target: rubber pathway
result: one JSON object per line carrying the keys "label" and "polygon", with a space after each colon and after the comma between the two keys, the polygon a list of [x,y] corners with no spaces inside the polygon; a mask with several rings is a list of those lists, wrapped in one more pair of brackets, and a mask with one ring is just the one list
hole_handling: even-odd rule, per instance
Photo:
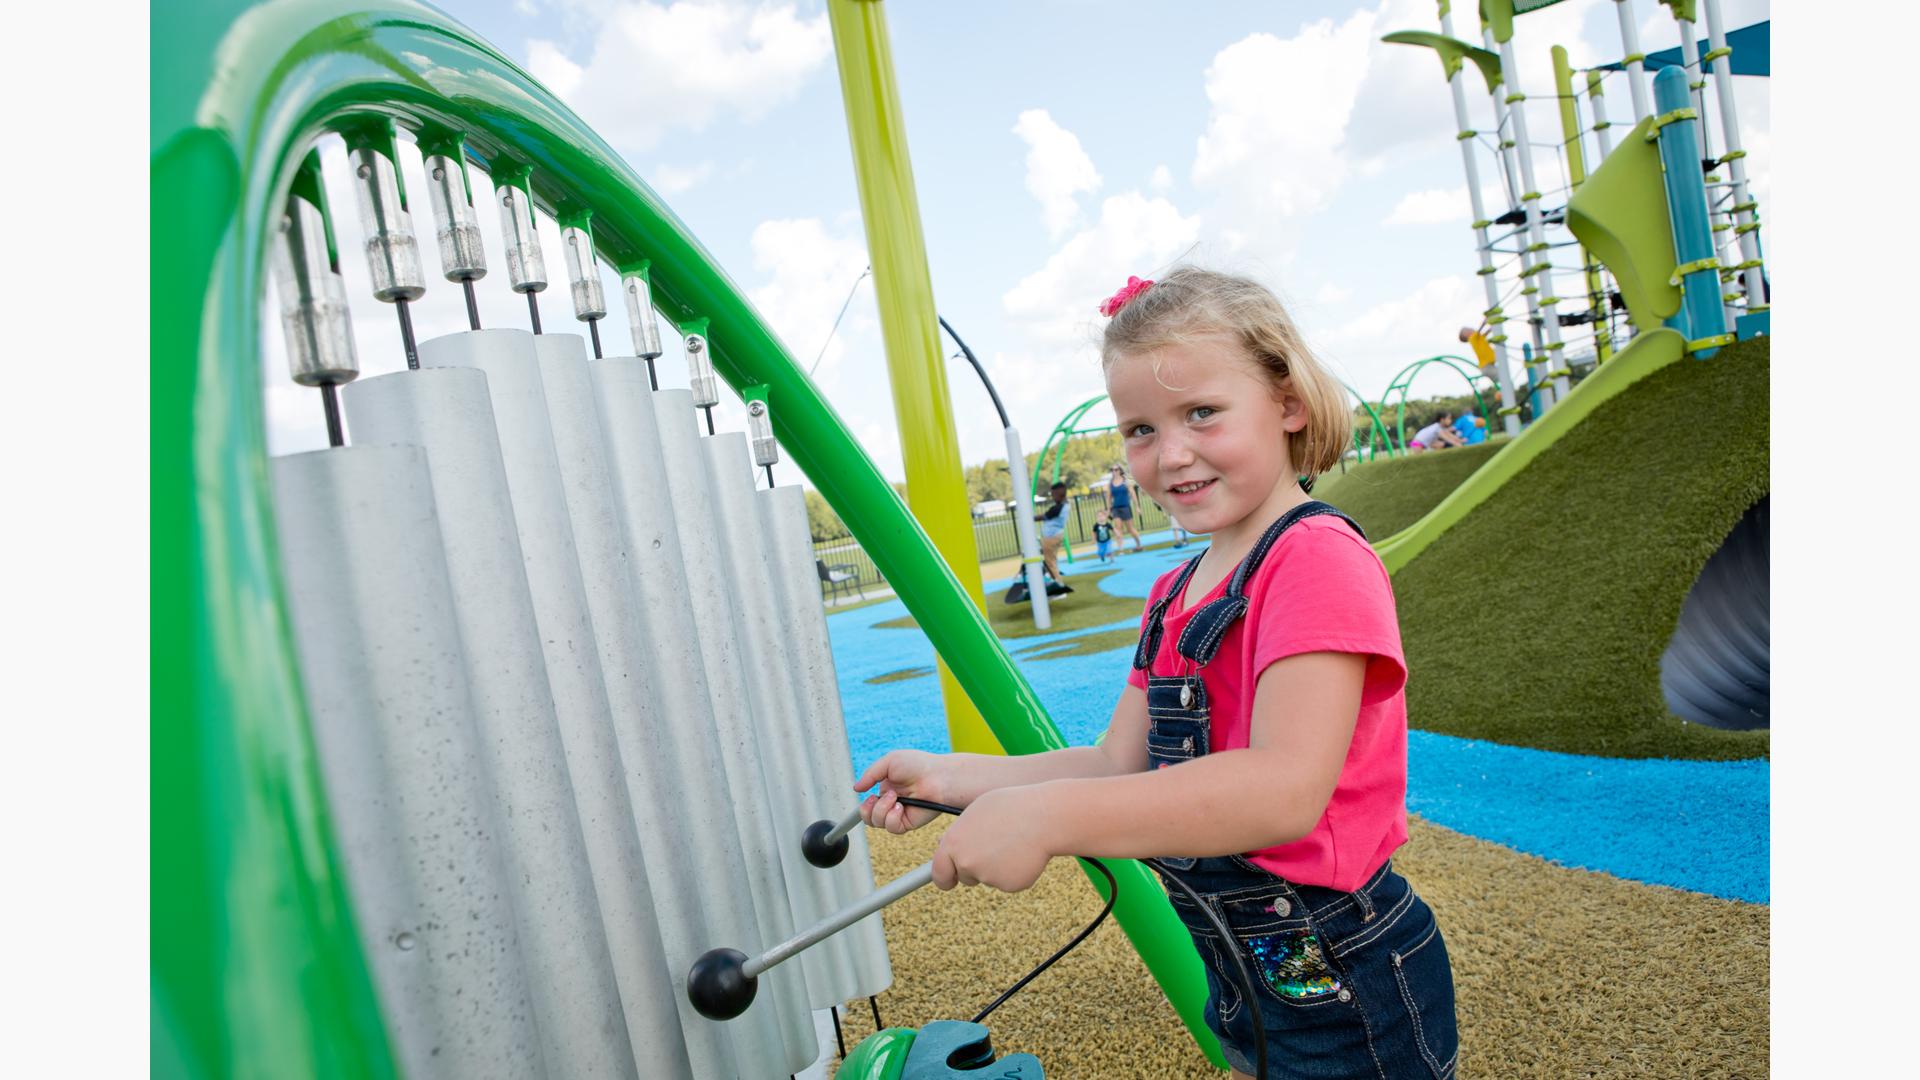
{"label": "rubber pathway", "polygon": [[[1756,904],[1769,902],[1770,763],[1764,760],[1721,762],[1588,757],[1507,746],[1415,730],[1409,740],[1409,809],[1437,824],[1564,865]],[[898,599],[828,617],[855,771],[893,747],[944,750],[947,740],[938,680],[926,676],[870,685],[871,677],[934,664],[934,651],[918,629],[877,629],[874,624],[906,614]],[[1130,653],[1124,649],[1055,659],[1016,659],[1070,744],[1088,745],[1103,731],[1129,667]],[[1097,585],[1116,596],[1145,596],[1157,576],[1198,551],[1199,547],[1123,556],[1118,571]],[[1015,650],[1109,628],[1097,628],[1011,640]],[[1010,581],[988,584],[994,603]]]}

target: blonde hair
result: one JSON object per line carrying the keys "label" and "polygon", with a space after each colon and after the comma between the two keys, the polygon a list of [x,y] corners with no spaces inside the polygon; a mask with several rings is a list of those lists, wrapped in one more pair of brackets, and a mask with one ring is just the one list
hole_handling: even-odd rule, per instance
{"label": "blonde hair", "polygon": [[1232,338],[1266,375],[1276,395],[1286,393],[1301,399],[1308,418],[1301,431],[1286,434],[1287,453],[1295,472],[1310,478],[1334,469],[1351,442],[1353,419],[1343,388],[1311,351],[1278,298],[1266,287],[1251,279],[1181,264],[1127,302],[1107,323],[1102,344],[1102,368],[1109,368],[1121,356],[1136,356],[1212,334]]}

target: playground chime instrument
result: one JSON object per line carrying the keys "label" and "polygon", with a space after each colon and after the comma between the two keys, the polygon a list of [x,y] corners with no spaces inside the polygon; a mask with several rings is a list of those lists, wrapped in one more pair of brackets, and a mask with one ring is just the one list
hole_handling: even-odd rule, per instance
{"label": "playground chime instrument", "polygon": [[[482,328],[474,288],[488,272],[465,153],[456,140],[420,142],[444,275],[463,287],[471,330],[416,342],[408,307],[427,287],[396,161],[396,130],[385,120],[344,129],[375,298],[396,308],[408,369],[361,380],[318,153],[308,153],[284,205],[274,269],[292,380],[320,391],[331,447],[270,462],[286,587],[321,767],[361,936],[393,1045],[408,1077],[779,1077],[809,1066],[819,1054],[810,1011],[881,993],[893,977],[876,911],[908,882],[875,893],[864,838],[843,836],[843,859],[823,870],[803,858],[801,835],[820,807],[844,806],[854,780],[800,488],[771,486],[778,450],[764,396],[747,401],[750,436],[712,432],[718,389],[702,323],[683,327],[691,390],[658,388],[660,336],[644,270],[622,277],[635,355],[603,357],[598,322],[607,315],[587,213],[561,221],[574,312],[592,338],[541,332],[539,295],[548,285],[526,172],[494,171],[510,287],[527,298],[530,329]],[[795,945],[755,970],[761,991],[731,1024],[700,1016],[686,992],[686,972],[716,942],[758,951],[824,920],[845,931]]]}

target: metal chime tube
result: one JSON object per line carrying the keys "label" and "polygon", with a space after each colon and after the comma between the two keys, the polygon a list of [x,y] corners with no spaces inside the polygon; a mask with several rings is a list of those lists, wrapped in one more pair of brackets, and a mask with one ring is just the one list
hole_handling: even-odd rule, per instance
{"label": "metal chime tube", "polygon": [[537,230],[528,167],[502,167],[495,173],[496,195],[499,203],[509,279],[512,290],[527,297],[532,332],[542,333],[537,297],[548,285],[542,250]]}
{"label": "metal chime tube", "polygon": [[[763,557],[767,563],[772,592],[786,637],[783,667],[790,684],[808,768],[801,779],[811,786],[803,793],[802,822],[843,804],[851,796],[854,777],[838,683],[824,610],[821,606],[804,494],[796,484],[757,493],[755,497]],[[842,935],[854,968],[852,992],[836,1000],[870,997],[890,987],[893,977],[883,928],[878,918],[857,923]],[[806,872],[828,879],[834,887],[833,906],[846,907],[871,890],[874,878],[865,830],[856,828],[857,810],[844,832],[851,845],[847,856],[836,866],[825,870],[808,868]],[[799,851],[797,832],[787,838],[783,854]]]}
{"label": "metal chime tube", "polygon": [[420,1080],[496,1075],[542,1076],[542,1060],[505,872],[498,851],[498,829],[472,718],[474,712],[425,452],[414,446],[362,446],[281,457],[271,462],[281,563],[319,764],[364,953],[370,961],[384,1018],[405,1075]]}
{"label": "metal chime tube", "polygon": [[411,369],[419,366],[409,304],[424,294],[425,284],[417,243],[395,162],[395,136],[391,122],[348,131],[349,159],[374,298],[394,305],[399,320],[407,365]]}
{"label": "metal chime tube", "polygon": [[[638,358],[609,358],[590,365],[606,442],[616,510],[626,538],[635,621],[624,666],[608,670],[612,686],[632,679],[634,714],[621,710],[615,730],[632,773],[629,786],[672,972],[675,1002],[686,1002],[684,971],[716,941],[749,942],[738,947],[754,951],[778,935],[761,931],[746,887],[747,861],[731,801],[719,793],[727,786],[699,638],[690,628],[689,572],[673,517],[678,506],[662,467],[657,403],[646,365]],[[792,1071],[783,1030],[784,1014],[771,999],[782,993],[777,985],[737,1021],[717,1026],[686,1006],[681,1016],[692,1047],[694,1026],[723,1027],[738,1067],[715,1076],[769,1077]],[[804,1009],[804,986],[787,985],[796,1005]]]}
{"label": "metal chime tube", "polygon": [[[740,644],[756,743],[765,773],[767,801],[794,925],[814,924],[839,905],[832,879],[805,861],[796,839],[817,814],[825,786],[819,775],[830,757],[851,758],[846,743],[824,749],[811,743],[787,669],[793,632],[776,598],[773,571],[765,551],[768,535],[756,511],[755,484],[745,439],[735,432],[700,441],[723,559],[732,570],[734,632]],[[812,1008],[821,1009],[863,996],[850,943],[837,941],[810,952],[802,964]]]}
{"label": "metal chime tube", "polygon": [[[1506,345],[1508,336],[1504,328],[1507,318],[1501,305],[1489,227],[1492,223],[1485,210],[1466,97],[1465,72],[1456,64],[1448,75],[1472,214],[1472,226],[1486,306],[1483,316],[1489,330],[1488,340],[1495,352],[1494,369],[1502,400],[1501,416],[1505,435],[1513,438],[1520,433],[1518,399],[1513,385]],[[1450,9],[1442,4],[1441,11],[1442,34],[1453,38]]]}
{"label": "metal chime tube", "polygon": [[[736,636],[733,612],[742,602],[735,587],[740,569],[723,556],[722,534],[692,409],[695,399],[689,391],[668,389],[656,393],[660,448],[659,469],[667,477],[685,572],[683,592],[704,667],[729,804],[735,815],[748,869],[747,887],[759,927],[767,937],[777,939],[791,935],[794,922],[782,868],[781,849],[792,844],[776,827],[745,672],[748,654]],[[798,967],[778,973],[786,988],[773,987],[792,1069],[806,1067],[817,1055],[804,976]],[[789,830],[797,836],[804,822]]]}
{"label": "metal chime tube", "polygon": [[329,227],[317,155],[310,154],[299,169],[280,224],[280,236],[273,249],[275,278],[290,375],[295,384],[320,388],[330,446],[344,446],[345,438],[337,400],[337,387],[353,381],[359,374],[350,314]]}
{"label": "metal chime tube", "polygon": [[[632,728],[659,723],[654,685],[658,677],[655,654],[642,629],[632,571],[633,553],[614,498],[612,469],[590,368],[574,335],[544,335],[536,339],[541,358],[539,370],[588,609],[612,715],[610,731],[625,767],[629,807],[653,900],[646,922],[654,926],[667,958],[665,971],[618,972],[631,1030],[635,1008],[654,1010],[671,1022],[677,1016],[693,1076],[730,1076],[739,1072],[728,1035],[697,1015],[672,985],[696,954],[685,909],[712,889],[678,866],[684,838],[660,832],[657,811],[646,810],[652,794],[643,789],[643,736]],[[668,889],[682,892],[680,900],[669,904]]]}
{"label": "metal chime tube", "polygon": [[1704,0],[1709,36],[1711,66],[1727,151],[1722,160],[1730,168],[1734,203],[1735,227],[1741,254],[1740,270],[1748,313],[1766,309],[1762,259],[1758,235],[1757,202],[1751,197],[1745,162],[1746,155],[1741,138],[1727,42],[1719,0]]}
{"label": "metal chime tube", "polygon": [[499,445],[574,800],[578,810],[593,884],[632,1045],[645,1077],[692,1076],[674,1015],[654,995],[665,983],[668,970],[652,911],[653,903],[633,815],[588,604],[582,559],[577,549],[542,377],[546,367],[587,363],[578,335],[533,335],[513,328],[461,332],[421,343],[420,354],[425,368],[465,368],[484,372],[499,437]]}
{"label": "metal chime tube", "polygon": [[663,353],[657,315],[652,304],[647,262],[638,265],[622,269],[622,291],[625,295],[634,355],[646,361],[651,389],[658,390],[658,381],[654,361]]}
{"label": "metal chime tube", "polygon": [[635,1067],[561,735],[507,478],[486,375],[478,370],[437,368],[384,375],[352,384],[343,396],[357,435],[368,443],[416,444],[425,448],[433,468],[432,489],[443,538],[460,640],[465,644],[476,731],[497,806],[497,832],[548,1073],[558,1077],[632,1075]]}
{"label": "metal chime tube", "polygon": [[1644,64],[1632,8],[1632,0],[1615,0],[1616,10],[1624,52],[1624,62],[1636,123],[1652,114],[1651,100],[1647,85]]}
{"label": "metal chime tube", "polygon": [[576,319],[586,323],[591,337],[594,359],[603,356],[597,322],[606,316],[607,308],[593,245],[590,214],[582,213],[562,225],[561,238],[568,270],[571,297]]}
{"label": "metal chime tube", "polygon": [[423,140],[421,144],[431,206],[435,217],[438,247],[444,278],[462,285],[471,330],[480,330],[480,321],[473,283],[485,277],[487,270],[485,253],[463,149],[457,140],[433,141]]}

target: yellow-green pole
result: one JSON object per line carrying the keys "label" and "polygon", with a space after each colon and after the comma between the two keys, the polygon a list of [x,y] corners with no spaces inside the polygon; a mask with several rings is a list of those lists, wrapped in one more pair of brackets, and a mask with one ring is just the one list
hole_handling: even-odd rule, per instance
{"label": "yellow-green pole", "polygon": [[[1572,73],[1566,48],[1556,45],[1551,50],[1559,109],[1565,140],[1566,157],[1571,190],[1576,192],[1585,180],[1584,149],[1572,79]],[[1596,348],[1596,362],[1605,362],[1612,354],[1612,344],[1604,306],[1607,302],[1600,278],[1598,264],[1583,245],[1580,249],[1583,262]]]}
{"label": "yellow-green pole", "polygon": [[[923,236],[882,4],[876,0],[831,0],[828,5],[906,475],[909,508],[976,605],[984,609],[984,593],[945,370]],[[1002,748],[945,664],[938,667],[953,750],[1000,754]]]}

